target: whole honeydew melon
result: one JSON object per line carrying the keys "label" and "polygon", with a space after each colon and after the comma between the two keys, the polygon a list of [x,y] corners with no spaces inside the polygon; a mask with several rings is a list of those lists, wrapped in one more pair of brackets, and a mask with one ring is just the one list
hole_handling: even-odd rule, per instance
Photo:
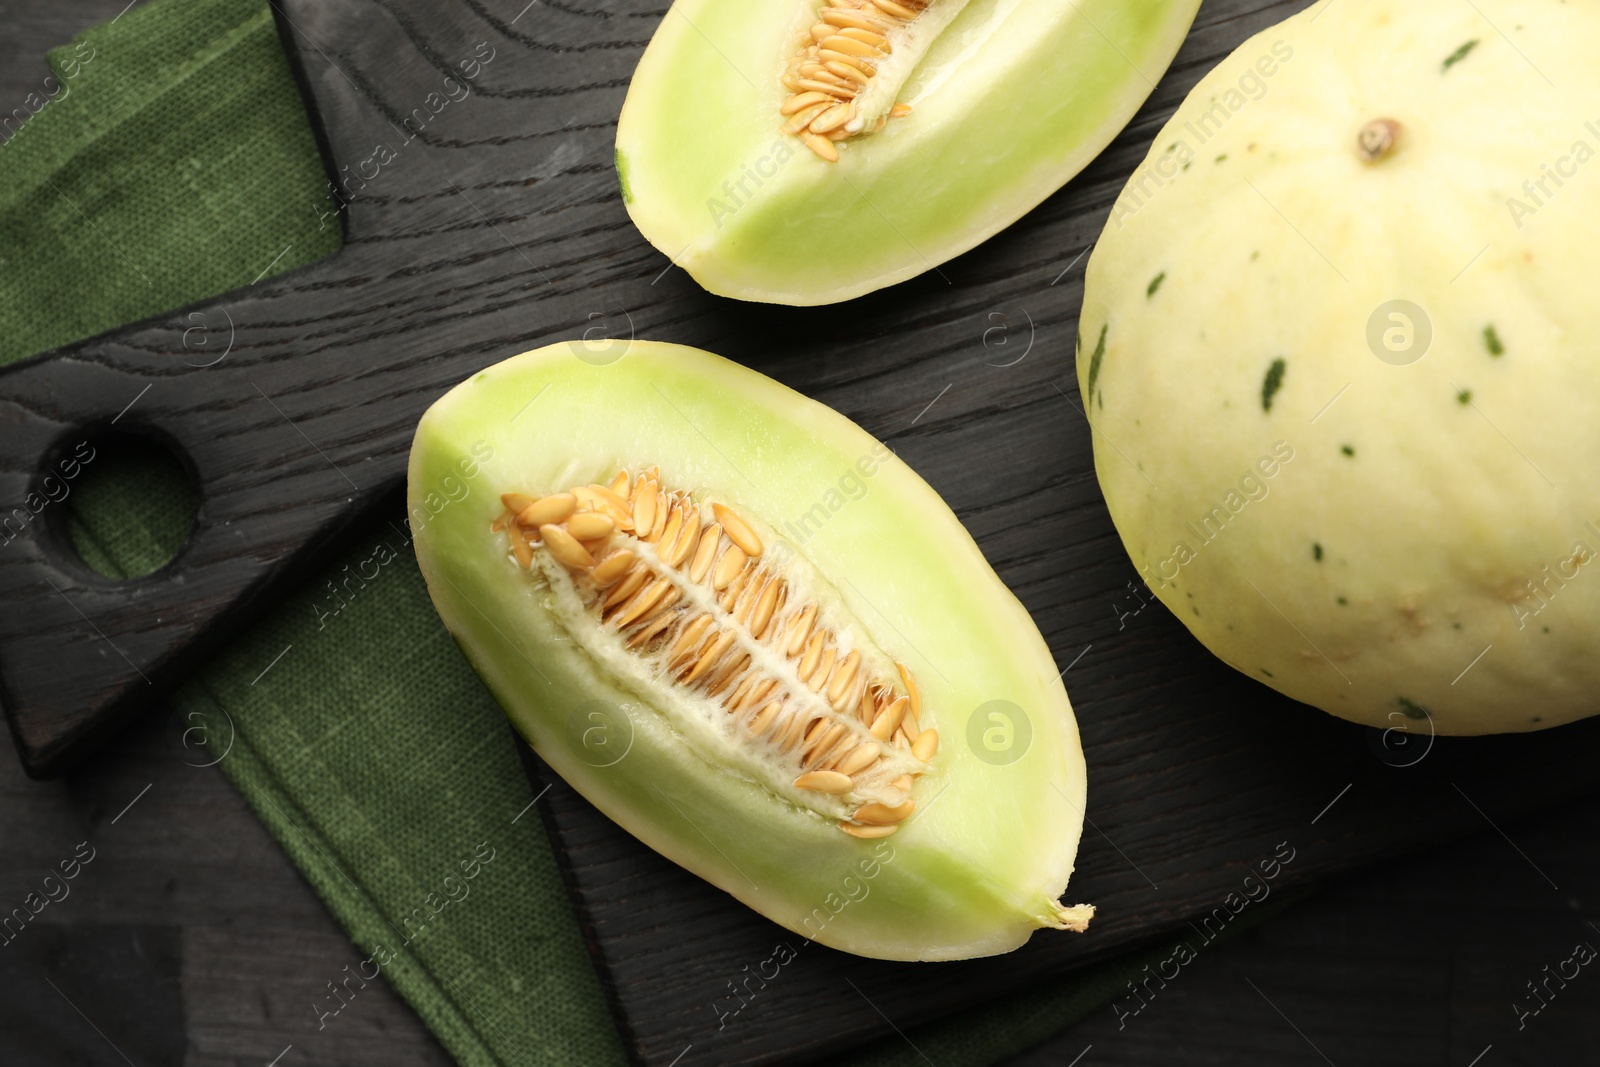
{"label": "whole honeydew melon", "polygon": [[1355,722],[1451,734],[1536,730],[1600,711],[1600,299],[1600,64],[1600,6],[1525,0],[1478,6],[1425,0],[1336,0],[1318,4],[1249,41],[1204,79],[1174,116],[1118,201],[1089,265],[1077,360],[1080,387],[1093,425],[1097,473],[1122,540],[1151,589],[1221,659],[1283,693]]}
{"label": "whole honeydew melon", "polygon": [[1057,903],[1072,870],[1083,819],[1086,773],[1072,710],[1047,645],[950,510],[920,477],[850,420],[757,373],[694,348],[639,342],[557,344],[498,363],[451,390],[422,417],[411,453],[407,491],[419,563],[440,616],[518,730],[566,781],[641,841],[799,935],[861,956],[938,961],[1007,952],[1040,927],[1082,930],[1094,909]]}
{"label": "whole honeydew melon", "polygon": [[634,74],[617,128],[616,163],[627,209],[644,236],[712,293],[752,301],[811,306],[849,299],[927,271],[1010,225],[1085,167],[1129,121],[1166,70],[1193,20],[1197,0],[678,0],[667,11]]}

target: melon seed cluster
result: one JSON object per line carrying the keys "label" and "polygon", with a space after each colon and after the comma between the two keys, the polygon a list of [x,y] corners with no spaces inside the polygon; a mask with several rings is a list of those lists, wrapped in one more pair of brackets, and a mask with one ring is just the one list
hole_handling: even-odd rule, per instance
{"label": "melon seed cluster", "polygon": [[834,143],[860,133],[880,131],[889,119],[910,114],[910,107],[899,103],[867,129],[865,116],[858,114],[857,98],[867,89],[881,62],[893,52],[891,41],[894,31],[916,19],[927,6],[926,0],[824,0],[817,23],[798,36],[798,50],[782,80],[791,93],[781,108],[781,114],[789,118],[784,130],[799,137],[816,155],[831,163],[840,158]]}
{"label": "melon seed cluster", "polygon": [[857,838],[889,837],[915,809],[910,786],[938,751],[938,730],[920,728],[922,699],[910,670],[900,664],[901,693],[890,679],[871,676],[859,649],[845,651],[816,604],[791,600],[791,584],[760,561],[765,547],[757,532],[733,510],[716,502],[707,517],[686,492],[662,490],[656,468],[634,479],[624,470],[608,485],[593,484],[540,498],[509,492],[501,497],[506,510],[493,527],[507,534],[516,563],[528,570],[541,550],[565,568],[602,623],[625,637],[628,649],[654,663],[676,684],[695,691],[733,716],[744,740],[790,758],[797,788],[861,803],[838,827]]}

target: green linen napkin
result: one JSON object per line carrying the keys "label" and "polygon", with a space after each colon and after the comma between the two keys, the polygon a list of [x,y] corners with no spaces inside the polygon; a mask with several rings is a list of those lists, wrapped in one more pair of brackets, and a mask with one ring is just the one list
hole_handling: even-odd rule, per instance
{"label": "green linen napkin", "polygon": [[191,0],[141,6],[49,53],[54,76],[0,118],[5,142],[0,149],[0,359],[16,359],[250,283],[271,269],[281,271],[323,258],[340,245],[338,230],[320,227],[317,213],[329,207],[320,160],[266,3]]}
{"label": "green linen napkin", "polygon": [[[462,1065],[614,1064],[624,1058],[542,829],[524,814],[534,799],[499,711],[451,642],[432,609],[397,513],[234,642],[170,698],[213,744],[222,768],[350,934],[364,980],[381,972]],[[264,0],[155,0],[51,53],[57,92],[38,96],[37,114],[0,146],[0,363],[247,284],[335,252],[340,236],[317,222],[327,196],[320,161]],[[983,1065],[1035,1044],[1123,992],[1126,980],[1171,951],[1166,945],[865,1047],[837,1063]],[[171,557],[188,527],[194,504],[170,463],[129,451],[97,462],[70,499],[73,540],[88,563],[115,578],[150,572]],[[317,1009],[321,1026],[335,1025],[340,1002],[331,996]]]}

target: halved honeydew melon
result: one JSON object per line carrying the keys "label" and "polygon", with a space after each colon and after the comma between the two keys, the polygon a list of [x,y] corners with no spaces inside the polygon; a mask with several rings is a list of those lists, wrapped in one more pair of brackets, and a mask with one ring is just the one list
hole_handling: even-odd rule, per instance
{"label": "halved honeydew melon", "polygon": [[[1200,0],[935,0],[930,4],[843,0],[761,3],[738,0],[677,0],[668,11],[636,70],[618,126],[616,162],[628,211],[647,239],[713,293],[748,300],[810,306],[849,299],[922,273],[984,241],[1025,214],[1087,165],[1129,121],[1168,67],[1191,23]],[[819,113],[811,100],[836,83],[856,85],[859,94]],[[831,71],[871,70],[863,85]],[[790,132],[796,122],[810,118],[810,128]],[[829,27],[856,37],[827,37]]]}
{"label": "halved honeydew melon", "polygon": [[418,557],[439,614],[517,728],[567,781],[638,839],[798,934],[859,955],[908,960],[954,959],[1010,951],[1041,927],[1083,929],[1093,908],[1061,906],[1081,831],[1086,776],[1075,722],[1056,667],[1038,631],[938,495],[884,446],[842,416],[761,375],[699,350],[648,342],[555,345],[501,362],[451,390],[422,417],[410,458],[409,497]]}

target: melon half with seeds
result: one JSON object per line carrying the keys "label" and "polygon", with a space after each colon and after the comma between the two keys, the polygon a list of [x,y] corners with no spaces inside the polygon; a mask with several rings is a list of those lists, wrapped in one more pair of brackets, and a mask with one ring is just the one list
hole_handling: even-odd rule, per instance
{"label": "melon half with seeds", "polygon": [[1323,1],[1247,42],[1204,79],[1177,112],[1115,206],[1087,270],[1078,374],[1094,433],[1097,472],[1119,532],[1148,585],[1215,654],[1262,683],[1342,717],[1381,728],[1459,735],[1542,729],[1600,712],[1600,303],[1594,295],[1600,251],[1600,4],[1515,0],[1483,5],[1412,0]]}
{"label": "melon half with seeds", "polygon": [[1197,0],[675,0],[636,69],[619,122],[615,158],[628,211],[646,238],[712,293],[755,301],[811,306],[849,299],[925,272],[1009,226],[1084,168],[1131,119],[1171,62],[1199,7]]}
{"label": "melon half with seeds", "polygon": [[518,730],[562,777],[636,838],[799,935],[852,953],[889,959],[944,960],[1008,952],[1042,927],[1082,931],[1094,909],[1061,905],[1081,833],[1086,776],[1075,721],[1055,664],[1038,631],[940,497],[883,445],[842,416],[757,373],[699,350],[648,342],[555,345],[499,363],[451,390],[422,417],[410,457],[409,490],[418,559],[440,616]]}

